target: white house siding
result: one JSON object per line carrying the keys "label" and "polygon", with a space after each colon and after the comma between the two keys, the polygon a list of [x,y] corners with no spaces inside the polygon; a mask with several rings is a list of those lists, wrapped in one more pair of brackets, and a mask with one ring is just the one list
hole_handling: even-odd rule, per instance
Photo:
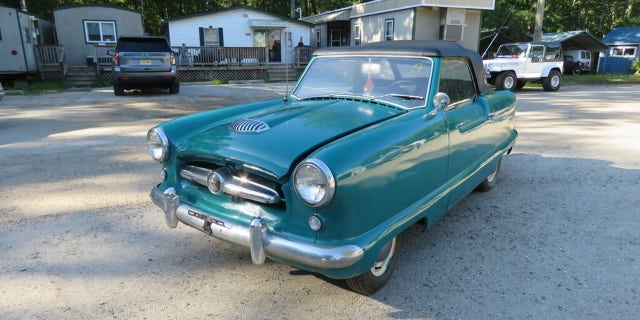
{"label": "white house siding", "polygon": [[418,7],[416,11],[415,30],[415,40],[435,40],[440,39],[440,32],[441,14],[442,10],[438,8],[426,7]]}
{"label": "white house siding", "polygon": [[495,6],[495,0],[377,0],[351,6],[351,17],[355,17],[365,15],[377,14],[394,10],[410,8],[422,6],[438,8],[456,8],[479,9],[493,10]]}
{"label": "white house siding", "polygon": [[[56,31],[59,44],[63,45],[65,49],[65,57],[66,61],[69,66],[79,66],[86,65],[88,56],[94,57],[97,43],[87,43],[85,39],[85,34],[84,21],[90,20],[101,21],[115,21],[115,25],[116,39],[122,36],[140,36],[144,34],[141,16],[139,12],[121,8],[101,5],[83,5],[79,6],[62,7],[54,9],[54,16],[56,23]],[[104,45],[115,45],[115,42],[101,43]]]}
{"label": "white house siding", "polygon": [[318,40],[317,42],[317,30],[320,30],[320,46],[318,47],[323,47],[327,46],[328,40],[328,33],[327,24],[319,24],[312,28],[311,33],[311,38],[310,45],[316,48]]}
{"label": "white house siding", "polygon": [[381,1],[374,1],[353,5],[351,12],[351,17],[355,17],[365,15],[377,14],[396,10],[401,9],[410,8],[422,5],[422,0],[395,0],[391,1],[385,0]]}
{"label": "white house siding", "polygon": [[474,9],[495,10],[495,0],[423,0],[424,4],[426,5],[440,7],[465,8]]}
{"label": "white house siding", "polygon": [[386,20],[391,19],[394,21],[394,40],[413,40],[414,10],[412,9],[407,9],[398,11],[388,12],[382,14],[359,17],[351,20],[352,40],[352,44],[354,35],[353,32],[355,24],[361,24],[362,31],[361,40],[362,44],[374,42],[384,41],[385,23]]}
{"label": "white house siding", "polygon": [[[171,46],[201,46],[199,28],[222,28],[223,32],[223,47],[254,47],[253,30],[263,28],[252,28],[250,24],[250,20],[276,20],[285,21],[287,28],[270,28],[270,30],[276,29],[280,30],[281,43],[285,44],[285,32],[291,32],[291,38],[289,44],[295,47],[302,37],[302,42],[306,45],[310,44],[310,39],[311,27],[302,23],[298,24],[293,21],[287,20],[282,20],[275,16],[258,10],[253,10],[249,8],[240,8],[230,10],[215,12],[210,14],[187,17],[183,19],[177,18],[168,21],[169,38]],[[291,50],[288,57],[290,62],[293,57]],[[284,57],[284,44],[281,48],[281,53]]]}
{"label": "white house siding", "polygon": [[476,50],[479,48],[480,29],[479,27],[481,23],[481,10],[466,10],[465,19],[465,26],[463,30],[463,40],[459,43],[464,47]]}
{"label": "white house siding", "polygon": [[[436,40],[441,39],[441,24],[443,15],[446,15],[447,8],[423,7],[415,8],[372,15],[359,17],[351,19],[351,28],[352,34],[351,39],[353,44],[355,33],[355,25],[360,24],[362,29],[361,42],[362,44],[380,41],[384,41],[384,34],[385,20],[390,19],[394,19],[394,40]],[[465,10],[465,26],[463,30],[463,40],[458,42],[466,48],[477,49],[479,44],[479,28],[481,16],[481,10]]]}

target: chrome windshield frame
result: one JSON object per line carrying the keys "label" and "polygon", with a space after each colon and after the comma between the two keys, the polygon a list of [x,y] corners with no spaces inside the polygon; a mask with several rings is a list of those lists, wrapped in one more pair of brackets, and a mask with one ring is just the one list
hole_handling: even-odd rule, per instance
{"label": "chrome windshield frame", "polygon": [[434,75],[435,60],[431,57],[407,55],[363,55],[348,55],[331,55],[327,56],[313,57],[288,96],[298,101],[305,100],[311,98],[302,98],[294,94],[299,88],[312,65],[318,60],[332,59],[337,58],[396,58],[417,59],[429,61],[431,65],[429,72],[427,74],[426,92],[423,100],[424,104],[413,107],[409,107],[392,100],[385,99],[381,99],[381,96],[365,96],[358,94],[349,95],[345,93],[333,94],[321,97],[314,97],[317,98],[335,99],[346,98],[352,98],[372,101],[373,102],[386,104],[405,110],[423,109],[429,107],[429,98],[431,87],[431,82]]}

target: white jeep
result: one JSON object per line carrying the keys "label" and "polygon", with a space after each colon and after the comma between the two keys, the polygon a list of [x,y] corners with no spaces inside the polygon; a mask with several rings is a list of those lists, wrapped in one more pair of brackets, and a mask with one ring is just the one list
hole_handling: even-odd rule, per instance
{"label": "white jeep", "polygon": [[528,43],[508,43],[500,46],[492,59],[483,61],[486,75],[489,83],[495,85],[497,90],[507,90],[514,91],[523,87],[528,82],[541,82],[545,91],[556,91],[560,88],[562,80],[563,57],[560,43],[552,42],[548,43],[542,42],[530,42]]}

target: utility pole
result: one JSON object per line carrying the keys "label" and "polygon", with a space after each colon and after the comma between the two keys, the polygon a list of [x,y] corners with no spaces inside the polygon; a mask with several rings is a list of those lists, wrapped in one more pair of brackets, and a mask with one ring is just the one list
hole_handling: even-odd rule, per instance
{"label": "utility pole", "polygon": [[290,18],[295,19],[295,0],[291,0],[290,3],[291,3],[290,14]]}
{"label": "utility pole", "polygon": [[542,37],[542,29],[544,16],[545,4],[545,0],[538,0],[538,5],[535,17],[535,21],[533,37],[533,41],[537,41],[535,42],[541,41]]}

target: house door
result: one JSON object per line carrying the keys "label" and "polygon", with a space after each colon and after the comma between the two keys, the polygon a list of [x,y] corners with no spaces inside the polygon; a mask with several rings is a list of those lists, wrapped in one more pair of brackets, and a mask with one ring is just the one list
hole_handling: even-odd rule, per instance
{"label": "house door", "polygon": [[342,30],[340,29],[331,29],[330,38],[330,46],[332,47],[341,46],[342,42]]}
{"label": "house door", "polygon": [[254,29],[253,33],[254,43],[254,47],[266,47],[268,51],[268,56],[269,62],[281,62],[282,51],[281,38],[281,29]]}
{"label": "house door", "polygon": [[268,40],[269,58],[269,62],[281,62],[282,51],[281,36],[281,32],[280,28],[275,30],[268,30]]}

